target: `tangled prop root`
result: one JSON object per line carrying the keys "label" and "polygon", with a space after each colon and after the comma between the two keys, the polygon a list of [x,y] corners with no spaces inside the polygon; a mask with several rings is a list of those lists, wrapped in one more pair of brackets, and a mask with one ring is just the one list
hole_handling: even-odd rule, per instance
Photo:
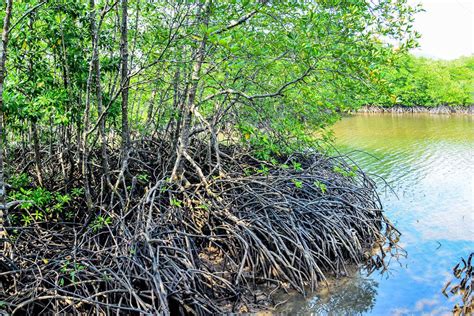
{"label": "tangled prop root", "polygon": [[[330,158],[315,152],[289,156],[272,165],[263,163],[237,147],[222,148],[220,175],[209,176],[205,184],[192,170],[196,166],[186,165],[185,182],[178,184],[169,182],[169,166],[164,158],[167,149],[156,147],[157,142],[151,140],[135,143],[129,165],[128,185],[114,192],[108,190],[100,173],[100,154],[96,154],[97,163],[92,164],[95,208],[92,215],[83,202],[75,205],[75,221],[51,220],[9,228],[12,249],[11,254],[1,256],[0,277],[4,290],[0,295],[1,308],[12,314],[70,313],[75,314],[204,314],[234,311],[241,312],[271,307],[274,303],[270,292],[280,289],[294,289],[302,293],[315,288],[328,274],[344,275],[346,265],[364,263],[369,270],[384,268],[395,247],[399,234],[385,217],[372,180],[347,164],[343,157]],[[195,151],[194,160],[203,170],[212,170],[204,149]],[[49,189],[60,190],[57,177],[60,166],[50,165]],[[113,207],[102,207],[117,192],[128,198],[122,207],[117,197]],[[98,215],[112,219],[99,229],[91,224]],[[375,254],[374,246],[381,248]],[[11,213],[20,212],[16,207]]]}

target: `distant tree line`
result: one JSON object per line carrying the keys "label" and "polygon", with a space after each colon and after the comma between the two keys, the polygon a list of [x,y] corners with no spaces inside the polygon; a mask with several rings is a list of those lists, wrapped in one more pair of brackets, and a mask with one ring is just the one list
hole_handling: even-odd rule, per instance
{"label": "distant tree line", "polygon": [[371,82],[378,85],[361,103],[365,104],[387,106],[401,105],[404,106],[426,106],[430,107],[439,105],[460,106],[472,105],[474,102],[474,56],[464,57],[449,61],[443,60],[437,60],[409,55],[404,55],[381,68],[378,73],[378,76]]}

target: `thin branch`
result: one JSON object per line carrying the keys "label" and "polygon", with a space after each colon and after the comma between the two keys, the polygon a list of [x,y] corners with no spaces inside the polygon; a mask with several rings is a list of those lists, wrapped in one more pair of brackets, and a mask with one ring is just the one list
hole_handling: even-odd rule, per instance
{"label": "thin branch", "polygon": [[233,94],[241,96],[251,101],[257,99],[267,98],[281,96],[286,88],[299,82],[309,75],[310,71],[313,70],[313,67],[309,67],[301,76],[293,80],[288,82],[283,85],[276,91],[272,93],[252,95],[252,96],[248,95],[241,91],[230,89],[223,90],[209,96],[201,100],[200,104],[206,102],[219,96],[224,95]]}
{"label": "thin branch", "polygon": [[238,20],[237,21],[233,21],[228,25],[221,29],[215,31],[211,33],[211,35],[220,34],[238,26],[244,23],[252,17],[259,11],[255,10],[254,10],[245,15]]}
{"label": "thin branch", "polygon": [[9,31],[10,32],[17,26],[18,26],[20,22],[30,14],[40,7],[48,2],[47,0],[41,2],[35,6],[31,8],[27,11],[14,23],[13,24]]}

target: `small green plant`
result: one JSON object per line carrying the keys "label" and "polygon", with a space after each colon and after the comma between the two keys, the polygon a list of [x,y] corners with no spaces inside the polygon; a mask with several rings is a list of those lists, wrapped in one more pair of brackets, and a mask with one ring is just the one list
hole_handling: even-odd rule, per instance
{"label": "small green plant", "polygon": [[59,194],[56,194],[55,198],[58,204],[64,204],[62,205],[69,203],[72,199],[70,195],[66,194],[63,195],[58,193]]}
{"label": "small green plant", "polygon": [[85,270],[85,266],[80,264],[76,262],[75,261],[72,271],[70,273],[71,280],[74,284],[75,282],[75,277],[78,272]]}
{"label": "small green plant", "polygon": [[16,192],[11,194],[9,199],[13,200],[26,201],[20,204],[20,209],[26,210],[30,209],[34,205],[40,207],[44,206],[51,202],[52,198],[52,194],[50,192],[43,188],[29,189],[21,188]]}
{"label": "small green plant", "polygon": [[302,171],[302,168],[301,163],[300,163],[293,161],[292,164],[294,170],[297,171]]}
{"label": "small green plant", "polygon": [[32,191],[26,189],[20,188],[20,192],[14,192],[9,195],[9,199],[13,200],[13,201],[17,200],[18,201],[23,201],[23,202],[19,204],[19,208],[23,210],[29,210],[33,205],[32,201],[29,201],[30,196]]}
{"label": "small green plant", "polygon": [[299,180],[293,179],[291,180],[297,189],[298,187],[299,189],[303,187],[303,182]]}
{"label": "small green plant", "polygon": [[264,175],[268,175],[270,170],[267,166],[262,164],[260,168],[260,169],[257,170],[257,173]]}
{"label": "small green plant", "polygon": [[[10,194],[9,199],[13,201],[22,201],[17,207],[17,209],[23,212],[19,214],[21,223],[26,226],[30,225],[33,221],[45,220],[55,214],[64,214],[69,221],[75,214],[67,208],[72,200],[82,195],[83,189],[73,189],[70,194],[55,193],[54,194],[44,188],[32,188],[30,189],[21,187]],[[18,222],[18,217],[11,217],[12,222]]]}
{"label": "small green plant", "polygon": [[148,182],[149,180],[149,176],[146,174],[139,174],[137,177],[137,179],[143,182]]}
{"label": "small green plant", "polygon": [[9,179],[10,186],[11,185],[14,189],[18,189],[24,187],[25,187],[32,182],[29,176],[25,173],[20,173],[22,174],[14,175]]}
{"label": "small green plant", "polygon": [[352,166],[350,171],[349,172],[349,176],[353,178],[355,178],[357,175],[357,171],[359,170],[357,166]]}
{"label": "small green plant", "polygon": [[65,219],[68,220],[72,220],[74,216],[74,212],[69,210],[70,211],[65,211],[64,214]]}
{"label": "small green plant", "polygon": [[320,189],[323,194],[325,194],[327,192],[327,188],[326,184],[323,183],[319,181],[315,181],[313,184],[318,188]]}
{"label": "small green plant", "polygon": [[333,166],[333,170],[334,172],[339,174],[343,175],[347,172],[345,170],[338,166]]}
{"label": "small green plant", "polygon": [[358,168],[355,166],[353,166],[350,170],[346,170],[338,166],[334,166],[333,169],[333,171],[340,174],[345,177],[355,178],[356,177]]}
{"label": "small green plant", "polygon": [[[165,193],[168,189],[169,188],[165,185],[164,185],[162,186],[161,186],[159,190],[161,194],[162,193]],[[167,181],[169,181],[168,179]]]}
{"label": "small green plant", "polygon": [[72,197],[71,196],[67,194],[63,194],[57,193],[55,196],[56,203],[53,205],[52,210],[53,210],[58,213],[62,213],[63,212],[65,207],[72,199]]}
{"label": "small green plant", "polygon": [[91,222],[89,227],[95,232],[97,232],[101,230],[105,227],[110,225],[112,222],[112,218],[109,216],[98,215],[95,219]]}
{"label": "small green plant", "polygon": [[245,169],[244,170],[244,174],[247,176],[249,176],[253,174],[254,172],[255,171],[251,168],[247,168]]}
{"label": "small green plant", "polygon": [[52,193],[43,188],[36,188],[36,189],[32,191],[30,198],[30,199],[34,201],[34,204],[40,207],[42,207],[46,205],[51,202],[52,198]]}
{"label": "small green plant", "polygon": [[22,221],[24,226],[29,226],[33,220],[32,216],[29,215],[31,214],[26,213],[24,215],[23,213],[21,217],[21,221]]}
{"label": "small green plant", "polygon": [[34,219],[37,220],[42,220],[44,219],[44,215],[43,212],[38,209],[37,208],[33,214]]}
{"label": "small green plant", "polygon": [[174,206],[179,208],[182,207],[182,202],[179,200],[172,198],[170,202],[171,206]]}
{"label": "small green plant", "polygon": [[209,206],[206,204],[204,203],[198,206],[196,207],[199,209],[209,210]]}
{"label": "small green plant", "polygon": [[81,197],[84,193],[84,189],[82,188],[72,188],[71,192],[71,196],[74,198],[76,198]]}
{"label": "small green plant", "polygon": [[60,272],[62,273],[66,273],[68,272],[69,260],[66,260],[61,267]]}
{"label": "small green plant", "polygon": [[9,222],[12,223],[16,223],[18,220],[18,215],[16,214],[11,213],[7,215],[8,219]]}
{"label": "small green plant", "polygon": [[[81,271],[85,270],[85,266],[76,262],[73,263],[75,264],[71,264],[69,260],[66,260],[62,266],[60,270],[61,273],[69,275],[70,279],[73,284],[75,283],[76,274]],[[64,278],[60,278],[60,285],[63,286],[64,284]]]}

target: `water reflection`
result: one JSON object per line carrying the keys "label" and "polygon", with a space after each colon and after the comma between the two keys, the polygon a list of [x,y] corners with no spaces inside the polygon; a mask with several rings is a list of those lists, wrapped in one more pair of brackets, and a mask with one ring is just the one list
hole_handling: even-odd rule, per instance
{"label": "water reflection", "polygon": [[[439,315],[450,314],[455,299],[447,300],[440,292],[449,277],[451,269],[460,259],[473,251],[474,231],[474,120],[472,116],[457,116],[414,114],[376,114],[372,115],[359,115],[344,119],[336,125],[334,129],[339,149],[349,154],[359,165],[370,173],[383,176],[393,188],[396,194],[385,188],[383,182],[379,181],[380,192],[387,214],[402,233],[401,244],[408,253],[408,258],[400,260],[401,266],[393,264],[389,275],[365,275],[362,271],[340,288],[340,292],[334,292],[327,298],[317,296],[305,303],[301,302],[292,312],[303,314],[337,314],[416,315],[420,314]],[[378,284],[373,292],[359,284],[372,284]],[[361,290],[361,296],[356,292]]]}
{"label": "water reflection", "polygon": [[359,314],[370,311],[375,304],[375,300],[377,292],[378,282],[372,279],[366,278],[356,273],[353,277],[339,280],[336,283],[322,289],[315,295],[305,300],[300,297],[293,298],[288,305],[287,303],[280,312],[290,315],[300,314],[311,315],[336,315]]}

